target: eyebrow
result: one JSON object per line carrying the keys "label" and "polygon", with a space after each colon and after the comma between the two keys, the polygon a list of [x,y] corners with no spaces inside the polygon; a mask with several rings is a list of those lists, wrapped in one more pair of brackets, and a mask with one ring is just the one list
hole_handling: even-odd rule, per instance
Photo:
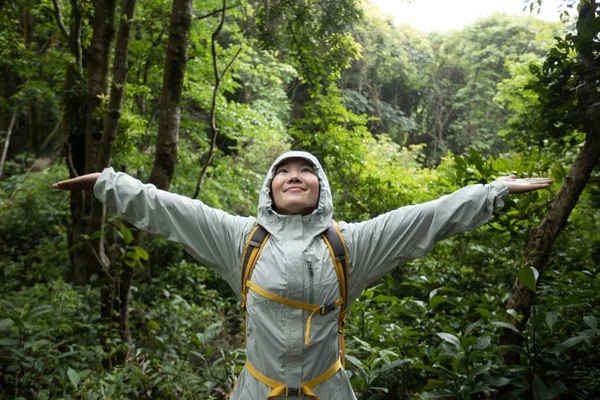
{"label": "eyebrow", "polygon": [[[315,166],[311,163],[307,161],[303,161],[298,164],[301,166],[305,166],[309,167],[314,170],[315,170]],[[275,167],[275,170],[285,167],[289,165],[289,162],[284,161],[284,162]]]}

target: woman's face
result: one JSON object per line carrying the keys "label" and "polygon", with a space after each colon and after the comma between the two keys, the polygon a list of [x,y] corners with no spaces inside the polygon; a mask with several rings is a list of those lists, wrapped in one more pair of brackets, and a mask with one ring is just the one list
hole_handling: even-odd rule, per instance
{"label": "woman's face", "polygon": [[298,214],[307,215],[313,212],[317,206],[319,197],[319,181],[313,166],[309,161],[299,158],[291,158],[284,161],[277,166],[271,185],[271,190],[274,203],[278,213],[288,215]]}

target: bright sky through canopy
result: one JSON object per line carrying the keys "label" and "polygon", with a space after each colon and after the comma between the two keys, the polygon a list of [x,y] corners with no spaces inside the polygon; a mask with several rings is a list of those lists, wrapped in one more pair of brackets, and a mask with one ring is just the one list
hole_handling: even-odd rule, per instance
{"label": "bright sky through canopy", "polygon": [[[529,5],[530,1],[518,0],[414,0],[410,2],[403,0],[368,0],[373,4],[377,5],[385,15],[392,17],[398,23],[407,23],[416,28],[425,31],[459,29],[474,21],[485,17],[496,11],[503,12],[508,14],[529,15],[529,9],[524,12],[523,8]],[[550,21],[559,21],[559,5],[565,1],[553,0],[543,0],[541,12],[538,16],[535,10],[532,15]],[[568,11],[572,14],[576,12],[572,10]]]}

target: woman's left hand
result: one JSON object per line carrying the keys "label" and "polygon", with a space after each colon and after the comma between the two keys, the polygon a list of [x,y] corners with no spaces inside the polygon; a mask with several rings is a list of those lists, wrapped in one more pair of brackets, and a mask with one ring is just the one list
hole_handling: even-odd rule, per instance
{"label": "woman's left hand", "polygon": [[507,186],[511,194],[532,192],[537,190],[549,188],[553,182],[551,178],[527,178],[519,179],[514,175],[502,177],[495,180]]}

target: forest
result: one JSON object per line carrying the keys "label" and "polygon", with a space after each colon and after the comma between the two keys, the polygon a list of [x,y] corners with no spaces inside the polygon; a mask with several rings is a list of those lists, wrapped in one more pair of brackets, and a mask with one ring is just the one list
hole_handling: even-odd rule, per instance
{"label": "forest", "polygon": [[509,197],[486,226],[439,242],[428,255],[398,267],[365,290],[349,311],[345,329],[346,371],[358,399],[600,399],[600,117],[600,1],[562,0],[559,23],[534,18],[543,0],[525,0],[522,15],[493,14],[458,30],[424,33],[408,25],[399,25],[366,0],[5,0],[0,7],[0,399],[225,399],[245,363],[243,311],[231,288],[211,269],[198,263],[180,245],[138,230],[109,211],[89,192],[52,190],[51,183],[109,168],[236,215],[255,215],[261,183],[274,158],[291,149],[310,151],[320,159],[333,189],[335,221],[363,221],[403,206],[429,201],[471,184],[488,183],[501,176],[552,177],[551,189]]}

